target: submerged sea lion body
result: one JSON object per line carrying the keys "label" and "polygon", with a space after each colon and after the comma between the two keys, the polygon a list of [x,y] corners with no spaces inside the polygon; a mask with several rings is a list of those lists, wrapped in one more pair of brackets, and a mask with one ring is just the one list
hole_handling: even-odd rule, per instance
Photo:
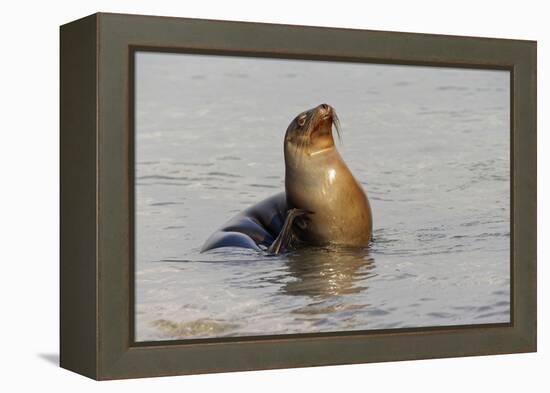
{"label": "submerged sea lion body", "polygon": [[235,216],[226,223],[209,237],[203,246],[201,252],[212,249],[223,247],[231,247],[248,248],[257,250],[268,249],[273,243],[281,231],[288,211],[285,192],[281,192],[266,199],[246,209]]}
{"label": "submerged sea lion body", "polygon": [[202,251],[229,246],[266,250],[271,253],[279,253],[300,244],[319,245],[331,244],[355,247],[367,246],[371,238],[372,230],[372,215],[367,196],[343,160],[335,146],[332,131],[333,123],[339,134],[339,123],[332,107],[323,104],[297,116],[290,124],[285,135],[284,151],[285,157],[285,191],[261,202],[245,210],[233,218],[211,236],[203,246]]}

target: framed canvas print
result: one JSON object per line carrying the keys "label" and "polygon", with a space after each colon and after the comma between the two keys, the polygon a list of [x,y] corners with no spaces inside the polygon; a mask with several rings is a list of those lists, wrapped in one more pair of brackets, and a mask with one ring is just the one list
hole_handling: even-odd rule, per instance
{"label": "framed canvas print", "polygon": [[100,13],[61,26],[61,366],[96,379],[109,379],[536,351],[536,42],[527,41],[202,20]]}

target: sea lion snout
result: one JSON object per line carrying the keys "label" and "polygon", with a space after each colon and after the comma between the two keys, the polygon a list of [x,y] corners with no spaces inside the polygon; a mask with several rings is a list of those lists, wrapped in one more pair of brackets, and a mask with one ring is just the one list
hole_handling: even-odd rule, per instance
{"label": "sea lion snout", "polygon": [[317,107],[317,110],[319,114],[322,118],[327,118],[332,116],[333,112],[333,108],[329,105],[325,103],[321,104]]}

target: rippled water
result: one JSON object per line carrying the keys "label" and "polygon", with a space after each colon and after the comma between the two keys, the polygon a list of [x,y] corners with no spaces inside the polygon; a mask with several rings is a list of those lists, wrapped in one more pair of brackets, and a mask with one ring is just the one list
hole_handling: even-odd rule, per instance
{"label": "rippled water", "polygon": [[[499,71],[242,58],[174,54],[138,53],[136,76],[136,337],[138,341],[250,335],[281,334],[508,322],[510,309],[509,156],[509,72]],[[282,142],[287,125],[296,114],[326,101],[338,111],[344,133],[340,152],[369,195],[374,217],[374,242],[369,249],[308,248],[280,256],[267,256],[250,251],[226,248],[202,254],[198,252],[205,239],[235,213],[283,189],[284,173]]]}

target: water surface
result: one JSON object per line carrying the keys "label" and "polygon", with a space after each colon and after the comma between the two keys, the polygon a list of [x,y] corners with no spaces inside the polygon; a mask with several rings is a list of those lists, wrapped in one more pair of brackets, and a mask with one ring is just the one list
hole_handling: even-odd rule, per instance
{"label": "water surface", "polygon": [[[253,335],[302,333],[509,322],[510,288],[509,72],[502,71],[226,57],[178,54],[138,53],[136,64],[136,333],[137,341]],[[369,196],[374,217],[374,240],[370,249],[310,248],[279,256],[266,256],[252,251],[227,248],[199,254],[200,246],[212,232],[237,212],[284,189],[283,135],[289,122],[300,112],[324,102],[331,104],[339,115],[344,133],[340,153]]]}

